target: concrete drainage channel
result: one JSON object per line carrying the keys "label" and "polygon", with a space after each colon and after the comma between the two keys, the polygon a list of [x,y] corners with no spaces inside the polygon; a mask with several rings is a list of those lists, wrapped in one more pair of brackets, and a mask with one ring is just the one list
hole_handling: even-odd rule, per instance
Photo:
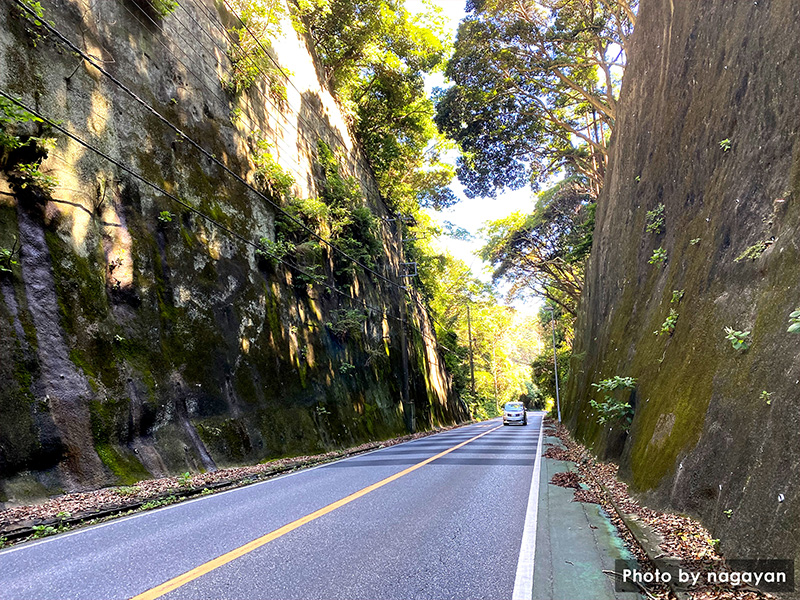
{"label": "concrete drainage channel", "polygon": [[[657,532],[640,521],[636,516],[623,511],[617,503],[608,489],[587,468],[587,472],[602,491],[606,498],[633,538],[654,566],[657,559],[662,560],[671,559],[661,550],[660,543],[661,537]],[[689,600],[690,596],[688,592],[677,587],[674,581],[670,580],[667,584],[675,598],[679,600]]]}
{"label": "concrete drainage channel", "polygon": [[0,548],[35,539],[39,539],[80,527],[91,525],[135,512],[157,508],[208,495],[265,481],[288,473],[302,470],[429,436],[437,433],[475,424],[471,421],[459,425],[368,444],[330,456],[314,458],[280,467],[262,473],[252,474],[236,479],[183,489],[173,489],[158,495],[114,505],[110,507],[62,518],[44,519],[20,526],[4,526],[0,522]]}

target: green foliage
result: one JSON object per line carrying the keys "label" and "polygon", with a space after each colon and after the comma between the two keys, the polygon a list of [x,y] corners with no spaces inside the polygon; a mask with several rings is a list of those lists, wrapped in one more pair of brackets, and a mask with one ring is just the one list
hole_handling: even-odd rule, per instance
{"label": "green foliage", "polygon": [[790,325],[786,332],[793,333],[800,333],[800,308],[789,314],[789,319]]}
{"label": "green foliage", "polygon": [[763,391],[762,391],[760,395],[760,399],[766,403],[767,405],[771,405],[771,397],[773,393],[765,390]]}
{"label": "green foliage", "polygon": [[637,381],[631,377],[625,377],[615,376],[612,378],[599,381],[601,382],[590,384],[600,392],[609,393],[619,389],[623,389],[634,390]]}
{"label": "green foliage", "polygon": [[48,195],[52,194],[58,183],[57,179],[41,172],[37,163],[21,163],[16,165],[14,174],[19,182],[19,188],[24,189],[30,187],[35,188]]}
{"label": "green foliage", "polygon": [[722,150],[726,152],[730,150],[731,146],[731,140],[727,138],[720,141],[719,145]]}
{"label": "green foliage", "polygon": [[141,492],[141,488],[137,486],[121,486],[116,489],[117,494],[121,496],[126,497],[137,496]]}
{"label": "green foliage", "polygon": [[228,48],[228,56],[232,64],[231,72],[223,78],[222,85],[231,95],[236,96],[248,90],[263,76],[266,80],[268,94],[279,107],[283,107],[287,97],[284,76],[268,53],[271,42],[280,31],[281,20],[286,14],[286,6],[282,0],[231,0],[229,5],[241,20],[241,26],[234,26],[228,29],[229,34],[237,41]]}
{"label": "green foliage", "polygon": [[172,495],[166,497],[157,499],[144,503],[141,507],[142,510],[148,510],[172,504],[178,502],[179,500],[176,496]]}
{"label": "green foliage", "polygon": [[367,318],[367,314],[363,310],[355,309],[339,309],[331,312],[331,317],[325,324],[332,335],[341,341],[345,341],[349,337],[356,336],[362,332],[364,324]]}
{"label": "green foliage", "polygon": [[580,1],[542,0],[535,3],[516,3],[493,0],[468,2],[468,15],[460,24],[453,54],[445,73],[454,84],[439,94],[436,121],[440,129],[457,142],[463,152],[458,161],[458,177],[469,197],[493,196],[505,186],[513,189],[550,180],[555,173],[580,174],[592,182],[593,197],[599,192],[605,168],[608,141],[613,127],[621,80],[615,74],[625,67],[625,47],[633,26],[633,11],[623,11],[620,5],[635,6],[638,2],[595,0]]}
{"label": "green foliage", "polygon": [[263,248],[257,248],[255,251],[256,256],[270,262],[273,268],[277,267],[278,263],[284,259],[288,255],[292,255],[296,250],[296,246],[290,242],[283,239],[274,242],[265,237],[260,239],[260,244]]}
{"label": "green foliage", "polygon": [[759,258],[767,248],[769,245],[769,243],[764,241],[758,241],[757,243],[749,247],[738,256],[734,261],[737,262],[744,260],[755,260]]}
{"label": "green foliage", "polygon": [[679,315],[675,309],[671,308],[669,315],[661,326],[660,330],[653,333],[658,335],[669,334],[670,336],[673,332]]}
{"label": "green foliage", "polygon": [[667,259],[667,255],[666,250],[662,247],[660,247],[654,251],[651,257],[648,261],[649,264],[663,264]]}
{"label": "green foliage", "polygon": [[162,18],[169,16],[177,7],[179,3],[175,0],[150,0],[151,5],[155,12]]}
{"label": "green foliage", "polygon": [[9,274],[13,272],[13,267],[19,264],[15,257],[16,251],[16,243],[15,247],[11,249],[0,247],[0,273],[7,273]]}
{"label": "green foliage", "polygon": [[49,536],[59,533],[63,529],[57,528],[51,525],[32,525],[33,534],[30,539],[38,539]]}
{"label": "green foliage", "polygon": [[695,238],[690,240],[690,245],[696,245],[700,243],[701,239],[702,238]]}
{"label": "green foliage", "polygon": [[663,203],[660,203],[656,208],[646,213],[647,222],[646,227],[646,232],[658,234],[662,231],[664,224],[664,211],[665,207]]}
{"label": "green foliage", "polygon": [[732,509],[726,509],[728,510],[724,510],[723,513],[729,519],[732,517],[733,511]]}
{"label": "green foliage", "polygon": [[[49,196],[58,184],[57,178],[44,174],[40,169],[40,162],[55,146],[55,138],[40,136],[19,136],[16,130],[19,125],[26,123],[44,123],[41,119],[21,108],[8,99],[0,97],[0,164],[8,173],[11,179],[21,190],[32,189]],[[37,158],[34,162],[9,164],[9,158],[10,152],[26,146],[32,149]]]}
{"label": "green foliage", "polygon": [[169,211],[165,210],[160,212],[157,218],[162,223],[166,224],[172,222],[174,215]]}
{"label": "green foliage", "polygon": [[356,366],[348,362],[344,362],[340,365],[339,370],[340,374],[347,376],[351,375],[356,369]]}
{"label": "green foliage", "polygon": [[725,327],[724,330],[726,334],[725,339],[730,342],[734,350],[745,351],[749,348],[750,342],[749,343],[750,332],[748,331],[744,332],[735,330],[730,327]]}
{"label": "green foliage", "polygon": [[[19,0],[26,7],[16,6],[17,13],[32,27],[26,27],[26,31],[30,35],[34,48],[43,37],[42,26],[45,21],[44,10],[39,1],[35,0]],[[52,21],[47,21],[51,26],[56,24]]]}
{"label": "green foliage", "polygon": [[[358,182],[352,177],[344,176],[333,152],[325,142],[320,140],[318,144],[318,158],[323,174],[321,197],[327,211],[327,226],[331,241],[345,253],[370,269],[375,269],[375,257],[383,253],[383,244],[376,234],[379,230],[377,220],[365,203]],[[335,276],[340,284],[345,285],[351,283],[361,268],[335,251],[332,256]]]}
{"label": "green foliage", "polygon": [[453,204],[457,200],[447,187],[454,174],[452,168],[441,159],[441,154],[449,148],[439,135],[433,122],[434,107],[425,92],[424,75],[440,69],[449,50],[442,11],[429,3],[422,14],[412,15],[404,8],[402,0],[307,0],[299,2],[301,15],[305,18],[317,53],[325,67],[326,79],[346,112],[353,117],[356,131],[376,176],[381,194],[393,208],[406,211],[419,204],[440,208]]}
{"label": "green foliage", "polygon": [[626,430],[631,426],[633,415],[633,407],[627,402],[614,397],[613,393],[618,390],[631,390],[635,388],[636,382],[634,378],[614,376],[613,378],[607,379],[590,385],[604,394],[604,400],[600,403],[591,398],[590,405],[598,414],[598,421],[601,425],[608,424],[620,424]]}
{"label": "green foliage", "polygon": [[24,144],[17,136],[9,134],[7,130],[12,126],[23,123],[31,122],[36,123],[42,123],[42,120],[5,97],[0,97],[0,129],[2,129],[2,134],[0,134],[0,146],[9,149],[15,149]]}
{"label": "green foliage", "polygon": [[255,176],[257,183],[265,187],[274,195],[280,198],[287,196],[295,182],[294,178],[280,167],[271,154],[272,145],[266,139],[260,130],[254,130],[248,137],[251,149],[251,157],[255,166]]}
{"label": "green foliage", "polygon": [[684,296],[685,292],[685,290],[673,290],[672,294],[671,303],[675,303],[676,304],[680,302]]}
{"label": "green foliage", "polygon": [[510,296],[533,293],[559,305],[574,317],[582,285],[585,262],[591,248],[595,218],[595,204],[586,188],[586,181],[577,176],[561,181],[549,190],[540,194],[533,212],[525,217],[517,212],[503,219],[487,223],[483,231],[488,240],[480,252],[481,257],[494,267],[493,279],[510,285]]}
{"label": "green foliage", "polygon": [[186,472],[179,476],[178,477],[178,482],[181,487],[190,487],[191,483],[192,476],[190,472]]}

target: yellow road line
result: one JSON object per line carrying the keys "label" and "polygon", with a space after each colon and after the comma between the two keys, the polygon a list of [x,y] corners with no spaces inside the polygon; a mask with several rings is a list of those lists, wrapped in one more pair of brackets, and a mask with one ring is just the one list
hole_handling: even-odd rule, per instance
{"label": "yellow road line", "polygon": [[290,523],[274,531],[220,556],[138,595],[130,600],[154,600],[236,559],[249,553],[286,534],[365,495],[414,471],[432,462],[501,427],[497,426],[456,445],[438,454],[380,481]]}

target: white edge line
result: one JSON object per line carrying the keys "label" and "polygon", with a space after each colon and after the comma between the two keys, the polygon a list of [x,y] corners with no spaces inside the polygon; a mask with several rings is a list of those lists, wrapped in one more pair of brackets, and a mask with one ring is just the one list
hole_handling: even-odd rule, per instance
{"label": "white edge line", "polygon": [[512,600],[531,600],[533,595],[533,579],[538,509],[538,497],[542,457],[541,456],[544,414],[542,414],[540,425],[535,462],[528,501],[520,551],[516,574]]}
{"label": "white edge line", "polygon": [[343,462],[351,460],[406,444],[411,444],[458,429],[466,429],[482,423],[472,423],[446,431],[403,442],[382,448],[377,448],[351,456],[342,458],[290,472],[246,485],[200,497],[177,502],[166,506],[139,512],[123,517],[113,518],[106,522],[88,526],[78,526],[75,530],[56,535],[48,536],[39,540],[24,542],[0,551],[0,557],[14,552],[51,542],[61,540],[90,531],[118,524],[125,521],[150,515],[155,513],[183,507],[193,503],[248,489],[252,489],[258,486],[271,483],[282,479],[316,470],[338,462]]}

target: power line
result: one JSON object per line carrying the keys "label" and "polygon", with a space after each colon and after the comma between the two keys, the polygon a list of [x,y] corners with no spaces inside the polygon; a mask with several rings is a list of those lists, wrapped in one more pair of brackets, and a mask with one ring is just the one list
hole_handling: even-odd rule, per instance
{"label": "power line", "polygon": [[[51,32],[62,42],[88,62],[153,115],[187,141],[205,156],[242,184],[264,200],[276,210],[321,242],[367,272],[391,285],[406,291],[406,287],[395,282],[365,265],[322,237],[303,223],[284,210],[271,199],[252,186],[218,159],[144,101],[139,96],[106,70],[47,21],[40,20],[41,25]],[[313,280],[314,275],[303,271],[297,265],[293,265],[276,257],[262,246],[258,245],[169,193],[91,146],[49,120],[45,119],[54,127],[105,158],[122,169],[184,206],[189,210],[208,220],[245,243],[253,246],[284,264],[301,272]],[[456,353],[415,327],[421,336],[433,342],[447,352]],[[432,317],[419,299],[412,296],[412,300],[418,305],[431,320],[445,328]],[[32,16],[36,16],[34,12],[20,0],[14,0],[19,7]],[[350,295],[326,283],[326,287],[352,299]],[[258,39],[254,38],[268,57],[275,62]],[[381,312],[385,312],[367,304],[361,301],[366,307]],[[281,70],[295,89],[299,92],[288,76]],[[390,317],[396,320],[402,319],[386,313]],[[11,96],[3,94],[10,99],[17,101]],[[32,115],[36,113],[26,108]],[[246,26],[242,20],[237,16],[242,24]],[[337,136],[340,141],[344,144],[343,140]]]}
{"label": "power line", "polygon": [[[190,73],[191,73],[202,88],[212,96],[224,103],[228,103],[228,98],[214,89],[204,83],[203,79],[173,52],[162,40],[158,40],[162,47],[180,64]],[[148,20],[163,33],[166,33],[161,25],[150,16],[144,13]],[[294,165],[288,167],[300,180],[305,175],[296,168],[296,160]],[[143,27],[146,25],[126,6],[123,3],[123,8]],[[290,149],[282,145],[278,139],[275,144],[278,149],[282,149],[288,155],[292,153]],[[249,131],[260,130],[248,115],[247,119],[250,123]],[[253,108],[247,97],[243,95],[245,104],[251,111]],[[179,23],[188,31],[189,29],[180,19],[174,18],[173,20]],[[283,119],[283,123],[287,126],[291,127],[291,123],[288,119]],[[258,88],[259,92],[265,100],[270,101]],[[202,31],[205,31],[195,19],[195,22]],[[189,57],[184,49],[183,55]],[[300,131],[295,126],[295,129],[299,135]],[[219,79],[215,73],[213,79]],[[188,15],[192,18],[190,14],[186,11]],[[181,37],[185,42],[185,38]]]}
{"label": "power line", "polygon": [[[93,152],[115,166],[189,211],[212,224],[241,242],[265,254],[284,265],[308,277],[313,281],[317,274],[311,273],[273,253],[263,245],[255,242],[224,224],[213,217],[194,207],[162,187],[146,178],[130,167],[110,156],[71,132],[55,121],[36,110],[26,105],[10,93],[0,89],[0,94],[12,102],[87,149]],[[376,313],[402,323],[403,319],[392,314],[384,308],[374,306],[363,300],[353,296],[328,282],[319,284],[330,290],[355,302]],[[406,321],[423,337],[433,342],[444,351],[455,353],[424,332],[410,321]]]}
{"label": "power line", "polygon": [[[299,89],[295,86],[289,74],[285,72],[278,62],[273,58],[268,50],[263,44],[259,38],[236,12],[227,0],[223,0],[226,7],[237,19],[266,56],[284,76],[289,84],[300,94],[302,94]],[[411,300],[426,312],[428,316],[434,323],[444,330],[448,329],[431,314],[430,309],[426,306],[415,296]],[[206,12],[209,21],[216,25],[218,30],[224,33],[231,43],[235,44],[237,42],[228,34],[228,30],[223,27]],[[262,77],[266,77],[260,67],[252,56],[246,56],[249,62]],[[257,87],[259,94],[274,107],[278,114],[282,114],[278,106]],[[183,10],[202,31],[205,31],[184,6],[180,6]],[[339,136],[337,132],[332,131],[333,135],[337,138],[342,145],[346,147],[344,140]],[[218,49],[226,50],[214,41],[213,37],[206,32],[206,34]],[[298,119],[304,121],[310,128],[314,125],[309,123],[298,113]],[[149,20],[163,31],[161,26],[148,16]],[[298,126],[293,126],[298,135],[302,135]],[[287,119],[284,119],[285,124],[292,125]],[[180,19],[175,18],[175,20],[185,26]],[[353,259],[361,268],[365,267]],[[193,2],[193,5],[197,8],[199,7],[197,3]],[[245,102],[249,104],[249,100],[245,97]],[[170,54],[175,55],[165,46]],[[233,68],[237,67],[231,60]],[[294,168],[294,173],[300,175]],[[395,283],[390,281],[394,285],[400,285]],[[406,286],[400,286],[405,290]],[[203,86],[208,90],[208,86]]]}
{"label": "power line", "polygon": [[[26,105],[12,95],[0,89],[0,94],[20,107],[87,149],[95,153],[121,170],[193,213],[212,224],[241,242],[265,254],[288,267],[297,271],[313,280],[316,275],[295,264],[288,262],[281,257],[273,253],[265,246],[255,242],[181,199],[157,184],[144,177],[127,165],[113,158],[68,130],[55,121],[47,117],[38,111]],[[401,320],[384,309],[373,306],[362,299],[357,298],[329,283],[323,283],[324,287],[361,304],[366,308],[398,321]]]}
{"label": "power line", "polygon": [[[209,152],[193,139],[149,105],[136,94],[106,70],[53,26],[45,20],[39,20],[40,24],[53,34],[113,82],[127,94],[163,123],[177,133],[211,161],[252,191],[291,221],[310,234],[311,236],[363,269],[391,285],[400,288],[404,287],[365,265],[324,238],[286,211],[271,199],[252,186],[218,159],[214,154]],[[37,19],[36,13],[21,0],[14,0],[22,9]]]}

